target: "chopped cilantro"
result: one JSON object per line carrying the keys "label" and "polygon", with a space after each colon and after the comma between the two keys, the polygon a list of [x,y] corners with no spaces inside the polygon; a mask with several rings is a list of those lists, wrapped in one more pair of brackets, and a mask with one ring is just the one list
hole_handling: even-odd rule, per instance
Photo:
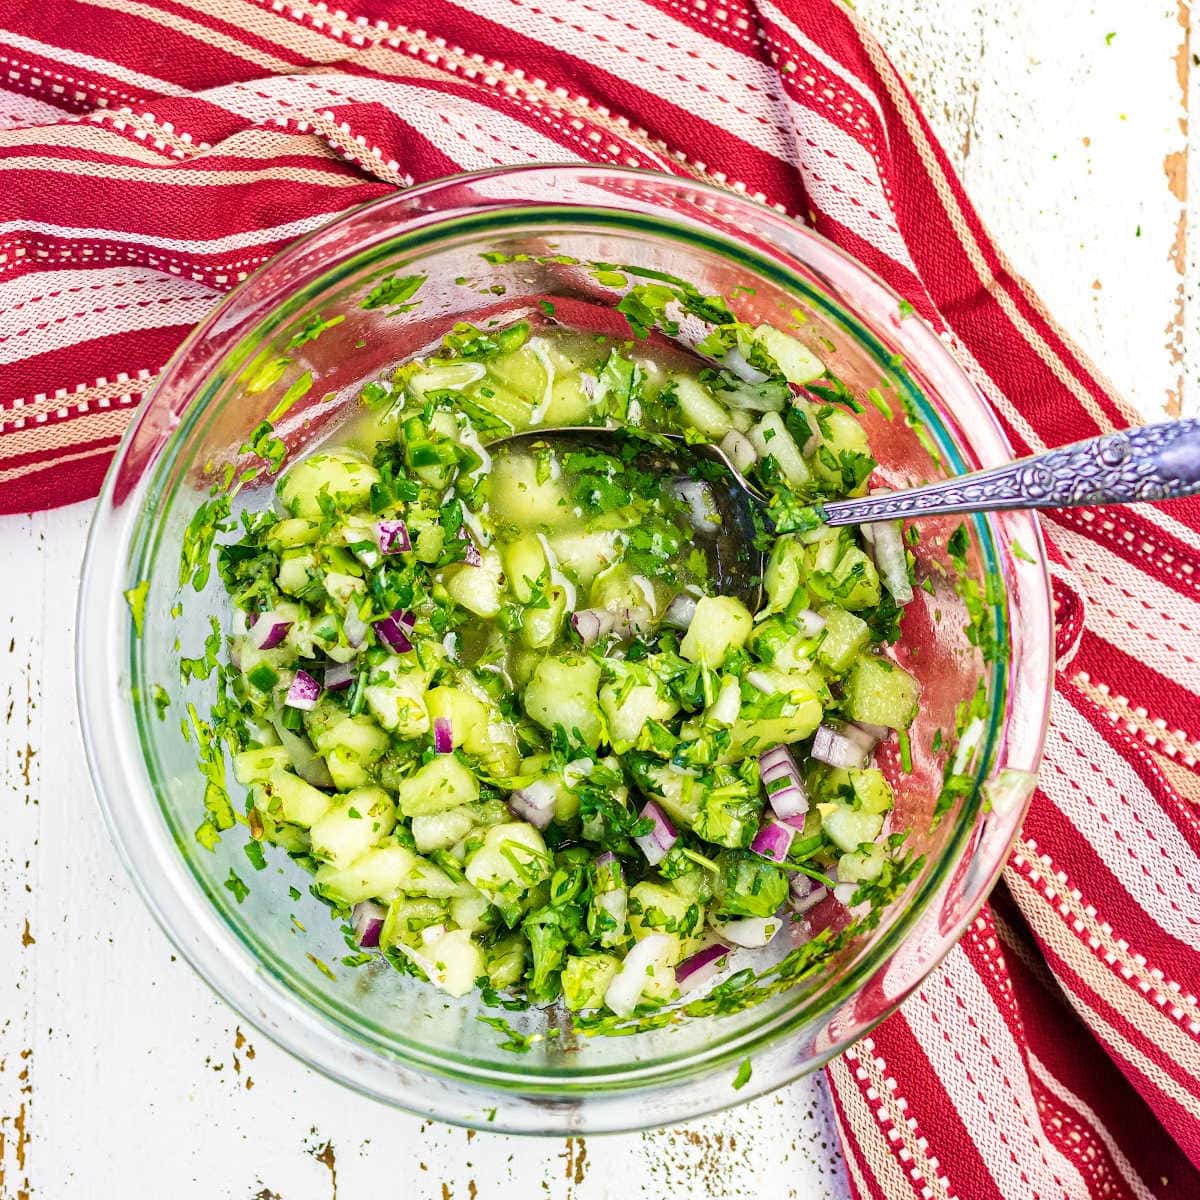
{"label": "chopped cilantro", "polygon": [[124,591],[123,595],[130,610],[135,630],[135,635],[139,640],[142,636],[144,628],[145,606],[150,584],[148,580],[142,580],[132,588]]}
{"label": "chopped cilantro", "polygon": [[751,1079],[752,1073],[752,1065],[751,1060],[748,1056],[740,1063],[732,1084],[733,1090],[740,1090]]}
{"label": "chopped cilantro", "polygon": [[412,298],[424,283],[427,277],[419,274],[406,276],[388,275],[375,285],[359,306],[364,309],[371,310],[381,307],[401,305]]}
{"label": "chopped cilantro", "polygon": [[223,886],[232,893],[238,904],[241,904],[249,893],[249,888],[231,868],[228,878],[224,882]]}

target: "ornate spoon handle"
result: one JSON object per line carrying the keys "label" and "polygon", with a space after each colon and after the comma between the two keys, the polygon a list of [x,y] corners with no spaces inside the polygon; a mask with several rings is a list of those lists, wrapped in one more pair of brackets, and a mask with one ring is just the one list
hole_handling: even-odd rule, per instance
{"label": "ornate spoon handle", "polygon": [[1192,418],[1134,428],[1087,440],[1000,466],[897,492],[825,503],[825,518],[830,525],[856,524],[906,517],[1009,509],[1050,508],[1163,500],[1200,493],[1200,419]]}

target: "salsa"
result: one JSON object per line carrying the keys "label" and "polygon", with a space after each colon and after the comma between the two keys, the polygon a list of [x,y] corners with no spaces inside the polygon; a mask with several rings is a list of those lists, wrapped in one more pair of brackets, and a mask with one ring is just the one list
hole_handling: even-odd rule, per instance
{"label": "salsa", "polygon": [[[878,741],[908,729],[918,707],[918,682],[887,655],[912,592],[911,561],[898,523],[837,530],[821,523],[822,500],[866,492],[875,465],[864,431],[823,362],[799,339],[772,326],[744,326],[716,303],[687,355],[649,333],[662,327],[661,306],[622,304],[632,330],[626,339],[567,328],[547,313],[492,328],[456,325],[435,349],[363,388],[364,425],[282,471],[272,505],[245,515],[238,541],[220,547],[219,569],[238,616],[223,668],[241,736],[234,763],[253,843],[280,847],[312,872],[314,891],[352,928],[356,944],[457,997],[475,990],[620,1017],[649,1015],[710,986],[740,948],[802,944],[821,927],[885,904],[906,863],[889,783],[872,758]],[[771,498],[756,530],[766,569],[723,548],[720,470],[660,436],[719,444],[733,464]],[[613,435],[555,440],[555,426],[612,427]],[[496,441],[527,429],[548,434],[497,447]]]}

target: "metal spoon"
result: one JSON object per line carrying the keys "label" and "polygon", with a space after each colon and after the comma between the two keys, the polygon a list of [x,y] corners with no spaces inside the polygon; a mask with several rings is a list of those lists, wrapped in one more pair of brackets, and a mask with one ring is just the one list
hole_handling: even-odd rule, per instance
{"label": "metal spoon", "polygon": [[[1200,418],[1190,418],[1139,427],[1082,441],[991,468],[889,493],[826,502],[821,506],[826,524],[837,526],[945,514],[1128,503],[1180,498],[1200,493]],[[490,443],[489,450],[516,443],[569,441],[579,446],[611,453],[625,433],[615,428],[577,426],[525,431]],[[767,499],[733,464],[719,447],[709,443],[689,444],[679,435],[653,435],[685,448],[688,455],[721,463],[735,484],[744,509],[748,503],[765,504]],[[748,516],[737,527],[754,528]]]}

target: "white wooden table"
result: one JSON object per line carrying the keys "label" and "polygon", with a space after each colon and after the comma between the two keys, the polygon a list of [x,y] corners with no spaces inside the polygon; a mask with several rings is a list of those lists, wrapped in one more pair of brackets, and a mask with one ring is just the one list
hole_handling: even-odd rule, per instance
{"label": "white wooden table", "polygon": [[[524,1140],[453,1129],[391,1111],[318,1077],[249,1030],[176,957],[129,884],[101,826],[80,748],[72,681],[73,607],[89,508],[0,520],[0,558],[6,598],[0,609],[0,813],[0,1200],[168,1196],[175,1200],[503,1200],[695,1197],[845,1197],[835,1134],[820,1079],[803,1082],[733,1112],[683,1128],[609,1138]],[[1200,72],[1182,47],[1187,19],[1175,0],[856,0],[908,76],[994,233],[1067,327],[1147,415],[1200,410],[1199,153],[1191,156],[1192,238],[1186,236],[1187,172],[1183,90],[1190,68],[1193,113],[1200,113]],[[1192,360],[1183,360],[1188,328]]]}

